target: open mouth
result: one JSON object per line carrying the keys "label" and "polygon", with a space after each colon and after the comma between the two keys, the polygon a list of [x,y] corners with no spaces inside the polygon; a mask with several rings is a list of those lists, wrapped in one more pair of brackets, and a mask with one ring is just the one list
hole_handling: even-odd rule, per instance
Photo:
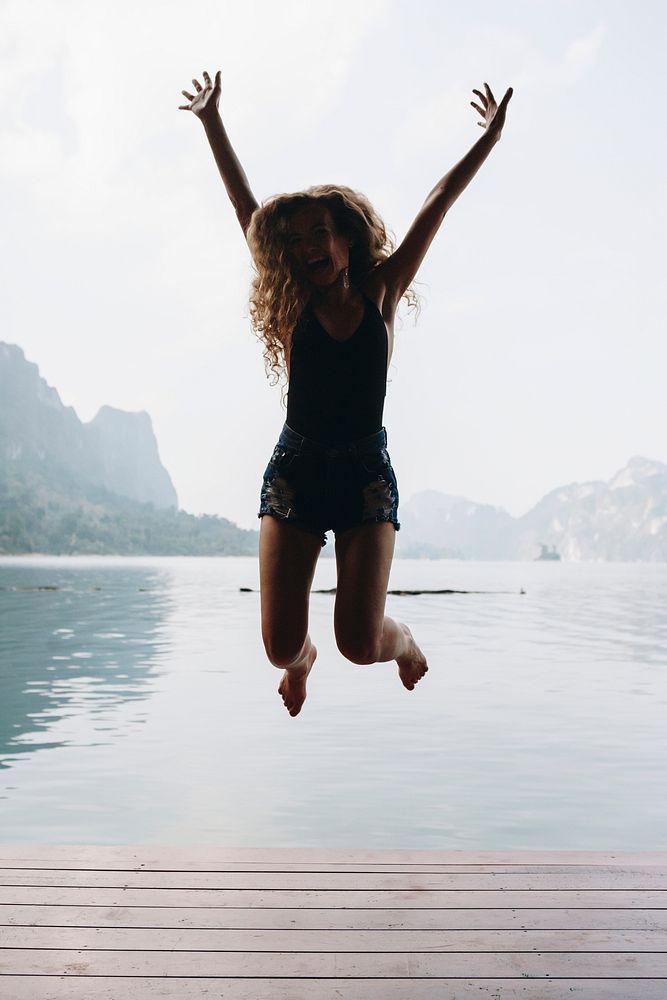
{"label": "open mouth", "polygon": [[307,268],[309,272],[313,273],[317,273],[324,270],[328,266],[329,262],[329,257],[324,257],[322,258],[318,258],[312,261],[308,262]]}

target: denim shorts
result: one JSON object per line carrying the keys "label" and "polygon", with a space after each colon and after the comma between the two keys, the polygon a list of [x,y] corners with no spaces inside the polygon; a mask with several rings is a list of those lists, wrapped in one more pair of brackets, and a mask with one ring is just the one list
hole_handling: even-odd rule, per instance
{"label": "denim shorts", "polygon": [[336,535],[350,527],[370,522],[389,522],[399,531],[398,510],[399,497],[397,481],[387,449],[387,437],[385,428],[361,439],[332,447],[323,445],[304,437],[285,424],[264,473],[258,516],[270,515],[298,526],[319,537],[323,547],[326,543],[325,531],[333,530]]}

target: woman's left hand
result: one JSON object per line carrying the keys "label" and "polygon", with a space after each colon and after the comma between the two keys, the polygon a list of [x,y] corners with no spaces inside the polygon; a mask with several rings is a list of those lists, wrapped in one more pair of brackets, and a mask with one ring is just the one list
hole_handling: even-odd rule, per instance
{"label": "woman's left hand", "polygon": [[510,86],[498,106],[488,84],[484,83],[486,94],[474,89],[473,91],[480,99],[482,107],[471,101],[472,107],[484,118],[484,122],[477,122],[480,126],[495,134],[499,139],[504,124],[507,106],[514,91]]}

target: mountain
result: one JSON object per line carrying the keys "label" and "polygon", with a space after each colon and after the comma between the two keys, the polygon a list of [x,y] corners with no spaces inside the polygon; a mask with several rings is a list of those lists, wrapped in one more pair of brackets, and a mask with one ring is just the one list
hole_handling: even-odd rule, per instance
{"label": "mountain", "polygon": [[512,559],[516,550],[516,521],[505,510],[489,505],[480,505],[462,497],[448,495],[432,490],[426,490],[415,495],[409,502],[401,504],[399,515],[401,530],[397,535],[396,554],[408,558],[424,558]]}
{"label": "mountain", "polygon": [[178,507],[177,495],[169,474],[160,461],[157,442],[149,415],[144,411],[133,413],[124,411],[104,405],[86,428],[95,442],[95,449],[102,462],[102,485],[109,491],[143,502],[148,502],[159,508]]}
{"label": "mountain", "polygon": [[161,508],[177,507],[177,495],[168,473],[161,462],[149,415],[145,412],[129,413],[104,406],[90,423],[82,423],[72,408],[64,406],[57,392],[40,375],[36,365],[26,360],[23,351],[17,346],[0,342],[0,476],[18,475],[65,488],[86,492],[90,487],[102,489]]}
{"label": "mountain", "polygon": [[514,518],[502,509],[429,490],[418,493],[401,505],[400,516],[402,529],[397,537],[396,555],[406,557],[456,557],[472,559],[535,559],[542,544],[555,547],[563,559],[574,560],[645,561],[667,561],[667,465],[641,457],[634,457],[608,482],[598,481],[568,484],[550,492],[522,517]]}
{"label": "mountain", "polygon": [[519,520],[520,534],[517,554],[518,558],[531,558],[541,542],[555,545],[563,558],[576,560],[667,561],[667,465],[641,457],[633,457],[611,480],[569,484],[550,492]]}
{"label": "mountain", "polygon": [[168,473],[160,461],[157,443],[148,413],[129,413],[104,405],[92,421],[83,424],[71,407],[64,406],[56,390],[49,386],[19,347],[0,342],[0,553],[37,552],[63,554],[241,555],[257,553],[258,532],[243,530],[223,517],[193,515],[177,510],[177,495]]}
{"label": "mountain", "polygon": [[[150,417],[146,412],[130,413],[104,405],[93,420],[84,424],[71,407],[64,406],[59,396],[17,346],[0,342],[0,552],[232,555],[257,553],[258,531],[245,531],[226,519],[213,516],[196,517],[177,509],[177,493],[160,459]],[[635,456],[611,480],[568,484],[551,491],[521,518],[515,518],[501,508],[428,489],[400,503],[401,530],[396,537],[396,556],[413,558],[536,559],[542,545],[555,548],[565,560],[667,561],[667,464]],[[333,544],[322,555],[334,557]]]}

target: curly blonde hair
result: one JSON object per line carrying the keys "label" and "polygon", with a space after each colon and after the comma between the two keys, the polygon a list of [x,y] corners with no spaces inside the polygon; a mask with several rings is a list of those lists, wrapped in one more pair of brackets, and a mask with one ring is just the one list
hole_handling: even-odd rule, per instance
{"label": "curly blonde hair", "polygon": [[[314,203],[324,206],[330,211],[338,232],[352,239],[349,260],[349,275],[351,283],[357,285],[394,251],[395,244],[377,213],[364,195],[348,187],[340,185],[317,185],[300,192],[273,196],[254,211],[246,236],[253,258],[255,273],[251,285],[249,310],[252,327],[264,346],[263,354],[267,377],[274,376],[272,385],[286,374],[293,330],[310,296],[309,292],[293,273],[288,247],[289,222],[295,212]],[[411,287],[403,293],[410,307],[419,312],[419,300]]]}

